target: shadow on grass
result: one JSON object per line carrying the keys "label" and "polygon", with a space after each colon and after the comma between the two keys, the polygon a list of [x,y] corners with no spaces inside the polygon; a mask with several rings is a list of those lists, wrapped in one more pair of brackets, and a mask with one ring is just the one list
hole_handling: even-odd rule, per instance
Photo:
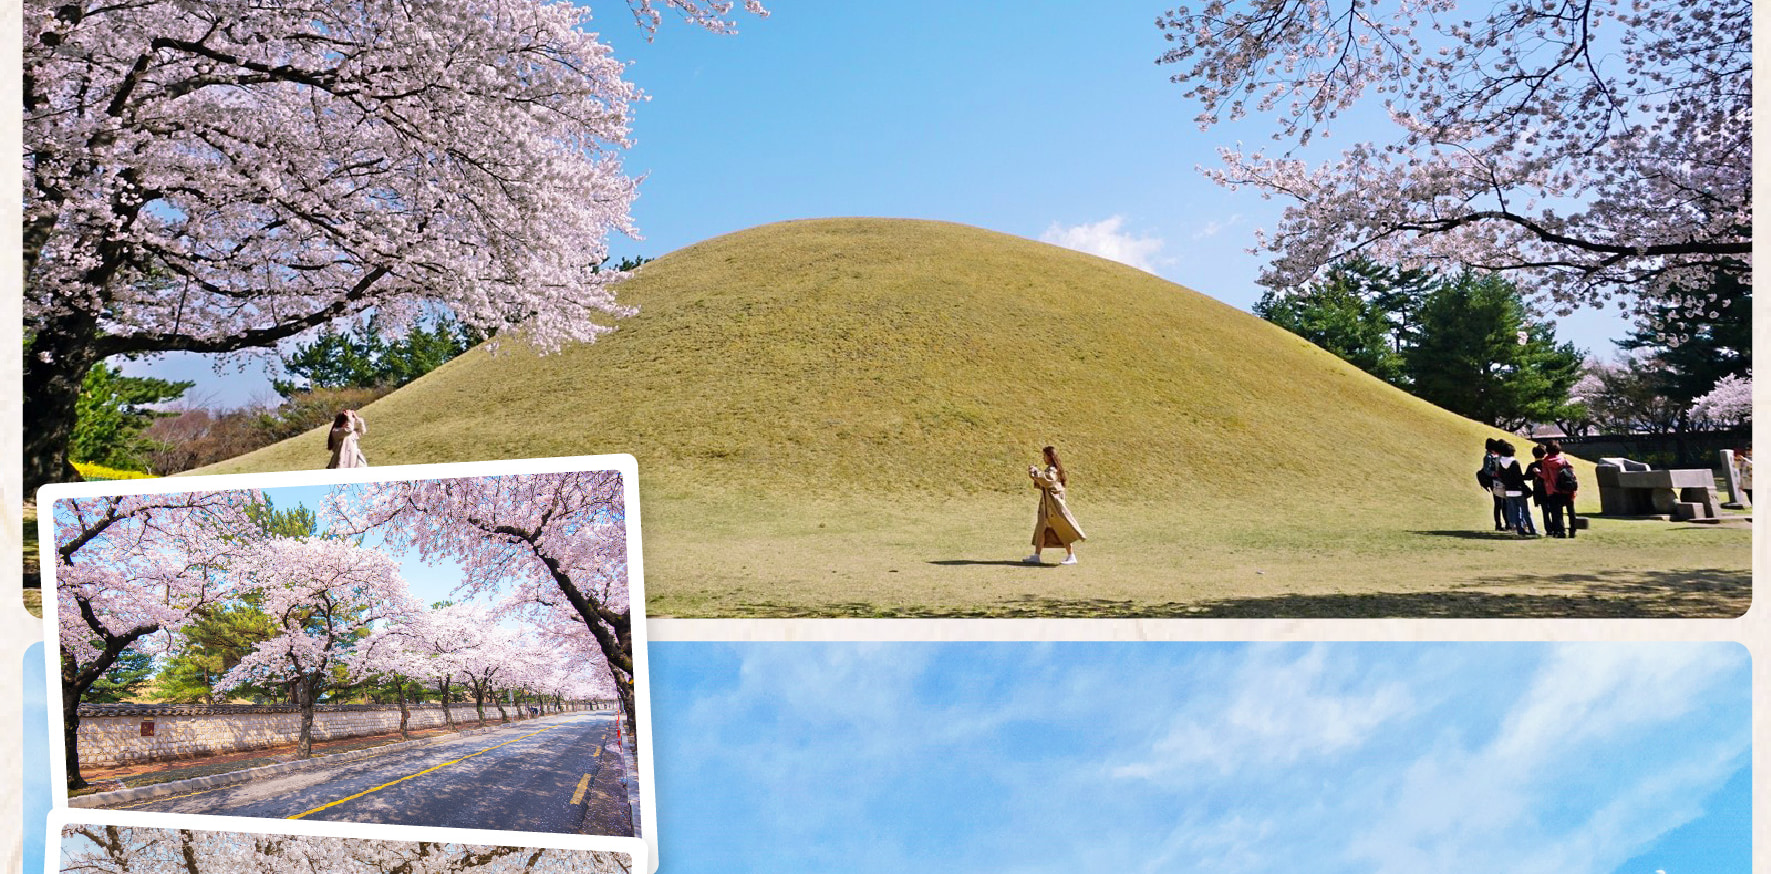
{"label": "shadow on grass", "polygon": [[[1381,593],[1296,594],[1191,602],[1141,603],[1126,600],[1037,598],[1029,596],[974,608],[885,606],[863,603],[831,604],[817,611],[769,604],[749,604],[738,608],[739,615],[768,616],[983,618],[1164,618],[1370,618],[1403,617],[1464,618],[1734,618],[1745,612],[1751,602],[1751,571],[1729,569],[1625,570],[1502,576],[1481,579],[1440,591]],[[1530,591],[1503,591],[1512,587]]]}
{"label": "shadow on grass", "polygon": [[1417,530],[1409,533],[1420,535],[1477,540],[1518,540],[1522,539],[1519,535],[1511,531],[1485,530]]}
{"label": "shadow on grass", "polygon": [[1013,560],[976,560],[955,559],[951,560],[935,560],[927,563],[942,566],[1002,566],[1036,568],[1041,567],[1055,567],[1055,564],[1042,562],[1036,563]]}

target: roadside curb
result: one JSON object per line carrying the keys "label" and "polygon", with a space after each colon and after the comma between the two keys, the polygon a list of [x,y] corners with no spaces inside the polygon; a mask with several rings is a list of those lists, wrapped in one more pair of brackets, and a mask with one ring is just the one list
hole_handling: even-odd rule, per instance
{"label": "roadside curb", "polygon": [[641,820],[640,781],[636,758],[636,749],[630,749],[628,744],[620,744],[621,749],[620,754],[624,767],[623,784],[629,805],[634,836],[639,838],[643,834],[642,830],[645,826]]}
{"label": "roadside curb", "polygon": [[66,804],[73,808],[105,808],[178,794],[230,786],[334,764],[370,758],[383,754],[433,745],[464,737],[532,725],[554,717],[544,716],[507,724],[464,730],[434,737],[400,742],[296,761],[273,764],[235,771],[70,798]]}

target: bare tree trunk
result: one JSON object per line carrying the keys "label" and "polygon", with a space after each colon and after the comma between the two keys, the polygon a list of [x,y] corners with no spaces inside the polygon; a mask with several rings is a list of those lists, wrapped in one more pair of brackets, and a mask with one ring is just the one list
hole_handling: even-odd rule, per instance
{"label": "bare tree trunk", "polygon": [[403,677],[395,677],[397,699],[400,709],[400,733],[403,739],[410,739],[409,728],[409,721],[410,715],[404,690],[405,682]]}

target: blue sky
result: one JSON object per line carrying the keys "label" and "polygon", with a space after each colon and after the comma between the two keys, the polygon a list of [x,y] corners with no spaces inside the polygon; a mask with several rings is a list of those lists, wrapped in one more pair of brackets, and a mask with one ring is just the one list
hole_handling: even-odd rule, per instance
{"label": "blue sky", "polygon": [[[1514,874],[1745,874],[1750,871],[1750,671],[1746,649],[1734,644],[1366,644],[1268,645],[1178,643],[732,644],[671,642],[650,645],[661,870],[671,872],[1109,871]],[[25,655],[25,762],[42,762],[44,710],[40,644]],[[26,835],[40,831],[48,799],[40,767],[26,771]],[[26,871],[41,850],[28,842]]]}
{"label": "blue sky", "polygon": [[935,870],[1193,872],[1556,872],[1560,874],[1723,874],[1750,871],[1749,670],[1746,650],[1733,644],[1336,644],[1322,645],[1110,644],[652,644],[651,657],[663,868],[674,872]]}
{"label": "blue sky", "polygon": [[[949,220],[1110,254],[1245,309],[1260,299],[1255,280],[1264,258],[1247,253],[1255,227],[1272,227],[1283,204],[1250,191],[1230,192],[1205,180],[1194,167],[1216,164],[1219,145],[1262,142],[1268,130],[1254,120],[1201,132],[1191,121],[1197,110],[1154,61],[1166,45],[1153,22],[1169,5],[1143,2],[981,4],[910,2],[880,4],[769,0],[770,18],[740,17],[737,35],[717,36],[669,19],[649,43],[622,4],[598,4],[596,28],[629,64],[629,77],[652,97],[636,111],[628,171],[645,177],[634,213],[644,241],[615,240],[615,254],[657,256],[713,236],[779,220],[832,216],[882,216]],[[192,394],[212,404],[235,405],[271,394],[262,376],[212,371],[207,359],[170,357],[146,372],[200,381]],[[1611,313],[1584,311],[1564,321],[1561,336],[1606,358],[1628,324]],[[1370,113],[1338,127],[1326,148],[1353,141]]]}

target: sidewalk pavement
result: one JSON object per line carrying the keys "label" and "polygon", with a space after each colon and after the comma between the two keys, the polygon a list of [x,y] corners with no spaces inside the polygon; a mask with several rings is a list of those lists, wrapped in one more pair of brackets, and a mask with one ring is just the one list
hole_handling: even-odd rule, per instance
{"label": "sidewalk pavement", "polygon": [[585,797],[585,806],[578,832],[585,834],[639,836],[637,811],[632,802],[632,795],[628,787],[632,771],[616,743],[616,728],[611,725],[606,727],[598,743],[597,767]]}

